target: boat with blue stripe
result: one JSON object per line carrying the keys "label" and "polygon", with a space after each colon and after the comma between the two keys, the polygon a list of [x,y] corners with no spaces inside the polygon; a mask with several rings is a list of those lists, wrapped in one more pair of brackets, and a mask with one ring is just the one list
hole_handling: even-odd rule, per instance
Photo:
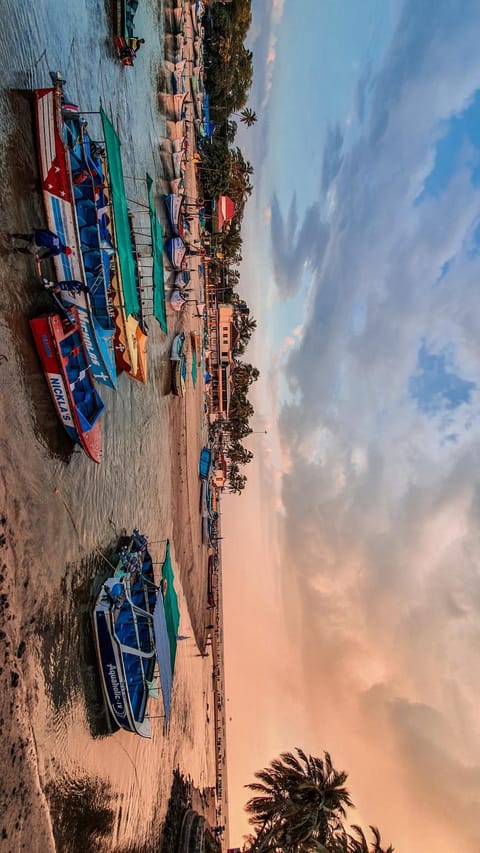
{"label": "boat with blue stripe", "polygon": [[62,315],[56,311],[31,319],[30,324],[38,353],[58,416],[71,439],[80,445],[88,456],[98,464],[102,457],[101,430],[100,418],[104,408],[103,403],[96,389],[83,339],[77,310],[73,307]]}
{"label": "boat with blue stripe", "polygon": [[[44,203],[48,226],[71,251],[71,255],[60,254],[53,259],[57,281],[79,281],[84,287],[74,290],[65,290],[62,297],[66,304],[76,306],[93,375],[98,381],[116,389],[117,381],[113,342],[114,328],[108,316],[104,296],[104,282],[100,285],[94,274],[87,276],[82,248],[88,252],[91,247],[85,246],[86,227],[98,231],[99,225],[83,218],[87,205],[80,205],[81,211],[77,213],[75,189],[68,141],[69,135],[65,120],[78,121],[78,108],[65,103],[63,91],[64,82],[59,75],[52,75],[53,85],[49,88],[35,90],[35,109],[39,163]],[[93,191],[93,178],[90,174],[90,187]],[[97,252],[95,269],[99,269]],[[82,196],[87,189],[86,185],[82,190]]]}
{"label": "boat with blue stripe", "polygon": [[179,618],[177,597],[173,585],[173,580],[168,541],[160,585],[155,584],[152,558],[148,548],[147,538],[135,529],[131,537],[120,539],[113,561],[116,572],[103,583],[96,597],[93,613],[94,635],[105,702],[115,724],[126,730],[147,738],[152,736],[151,720],[148,715],[148,701],[159,696],[156,678],[157,669],[163,701],[165,724],[169,723],[173,675]]}

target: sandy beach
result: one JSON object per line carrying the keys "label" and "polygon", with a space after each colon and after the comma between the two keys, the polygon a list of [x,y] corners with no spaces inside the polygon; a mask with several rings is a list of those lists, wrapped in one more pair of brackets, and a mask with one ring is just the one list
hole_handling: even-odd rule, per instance
{"label": "sandy beach", "polygon": [[[28,318],[48,308],[48,298],[38,286],[32,260],[12,253],[3,241],[0,256],[1,379],[7,400],[0,422],[1,463],[0,596],[0,717],[2,776],[0,783],[0,850],[10,853],[22,850],[130,850],[135,841],[153,850],[166,812],[174,770],[192,778],[194,807],[211,822],[227,823],[226,787],[220,784],[226,760],[221,709],[224,703],[221,613],[207,609],[207,547],[202,543],[198,457],[207,437],[204,376],[199,364],[195,387],[191,375],[190,332],[202,332],[195,302],[190,302],[177,314],[168,303],[170,277],[166,276],[168,337],[154,327],[149,337],[149,379],[146,387],[122,375],[117,393],[101,390],[106,405],[103,465],[96,467],[74,450],[58,424],[30,337]],[[181,611],[180,632],[188,638],[178,644],[171,725],[167,734],[155,719],[152,743],[121,732],[105,736],[91,728],[100,716],[98,685],[89,631],[91,580],[101,565],[98,552],[109,554],[118,534],[139,525],[153,539],[155,558],[161,561],[166,537],[171,540]],[[0,107],[4,137],[0,168],[3,192],[0,204],[0,230],[28,230],[45,224],[39,186],[30,91],[2,89]],[[119,111],[124,110],[125,88],[132,88],[132,74],[156,84],[157,55],[153,38],[151,58],[147,46],[135,69],[112,68],[119,79],[111,81],[111,98],[118,96]],[[185,398],[170,395],[170,347],[175,333],[184,329],[187,341],[188,376]],[[199,197],[192,155],[194,144],[192,104],[187,104],[188,160],[184,176],[187,198]],[[155,176],[158,190],[167,186],[157,150],[166,125],[158,110],[152,135],[158,145],[145,164]],[[71,46],[71,34],[80,24],[66,16],[64,42]],[[49,85],[45,68],[40,65],[30,86]],[[188,19],[184,31],[186,54],[194,41]],[[192,298],[200,298],[200,283],[192,269]],[[189,237],[194,247],[200,233],[194,218]],[[87,78],[75,81],[81,95],[91,83]],[[60,68],[68,65],[68,48],[57,63]],[[158,104],[157,92],[152,88],[148,98]],[[113,62],[108,51],[101,63]],[[26,34],[25,53],[31,47]],[[141,138],[135,156],[140,158]]]}

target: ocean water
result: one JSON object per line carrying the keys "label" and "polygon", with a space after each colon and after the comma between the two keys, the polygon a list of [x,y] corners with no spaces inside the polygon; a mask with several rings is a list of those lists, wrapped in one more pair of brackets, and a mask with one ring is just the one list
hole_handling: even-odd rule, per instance
{"label": "ocean water", "polygon": [[[122,375],[117,393],[101,388],[106,410],[103,420],[104,460],[98,467],[71,446],[58,423],[29,333],[28,319],[49,305],[35,278],[32,259],[0,250],[0,385],[2,397],[0,424],[0,851],[154,850],[169,794],[173,770],[177,767],[200,787],[215,785],[215,735],[212,725],[212,660],[201,656],[207,623],[205,570],[207,557],[200,538],[198,459],[204,435],[202,382],[183,401],[170,395],[169,345],[180,320],[170,311],[168,337],[152,321],[149,342],[149,380],[146,387]],[[131,197],[141,199],[145,170],[162,179],[159,144],[165,123],[157,108],[156,88],[163,55],[162,4],[146,0],[138,6],[137,33],[147,37],[134,68],[122,68],[111,52],[110,3],[2,0],[2,25],[0,33],[0,230],[27,231],[44,223],[36,160],[31,89],[49,84],[49,70],[59,70],[67,81],[67,96],[85,111],[97,111],[101,102],[118,127],[126,173],[131,175]],[[161,717],[153,720],[154,736],[150,742],[123,732],[107,733],[90,630],[91,588],[95,576],[109,571],[103,555],[109,554],[119,534],[136,526],[149,535],[155,560],[162,561],[167,537],[171,540],[181,611],[180,633],[187,638],[178,644],[171,722],[167,733]],[[95,114],[88,121],[95,128]]]}

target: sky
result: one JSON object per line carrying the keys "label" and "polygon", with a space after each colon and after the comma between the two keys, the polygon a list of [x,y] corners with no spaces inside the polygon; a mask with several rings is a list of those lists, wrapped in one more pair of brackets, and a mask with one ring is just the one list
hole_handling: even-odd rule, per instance
{"label": "sky", "polygon": [[255,453],[245,494],[223,500],[226,683],[229,712],[228,749],[231,841],[239,843],[248,826],[243,809],[254,774],[282,751],[299,746],[317,756],[328,749],[337,768],[347,770],[356,823],[378,825],[384,839],[403,853],[477,853],[480,848],[480,717],[477,711],[480,682],[480,491],[477,473],[480,453],[480,5],[474,0],[297,0],[252,0],[253,19],[248,42],[254,54],[254,80],[248,105],[258,112],[258,124],[239,132],[238,142],[255,169],[255,190],[245,213],[241,290],[259,324],[246,355],[262,372],[252,397],[256,412],[249,446]]}

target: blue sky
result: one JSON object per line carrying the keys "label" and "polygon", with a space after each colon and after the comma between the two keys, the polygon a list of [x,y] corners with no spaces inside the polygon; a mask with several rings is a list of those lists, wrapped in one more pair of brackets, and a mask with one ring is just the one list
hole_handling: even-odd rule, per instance
{"label": "blue sky", "polygon": [[[258,458],[255,492],[238,499],[262,513],[270,544],[270,571],[295,665],[295,674],[281,676],[302,698],[297,728],[290,723],[281,748],[330,749],[339,765],[349,769],[357,820],[377,824],[400,851],[475,853],[480,847],[477,813],[480,802],[480,726],[477,720],[477,688],[480,678],[480,505],[477,473],[480,454],[480,52],[480,6],[472,0],[398,0],[394,2],[266,2],[254,0],[251,39],[256,71],[249,105],[259,113],[258,124],[242,132],[240,144],[255,168],[255,191],[245,217],[242,287],[260,325],[247,354],[262,372],[255,389],[256,429],[268,425],[268,438]],[[252,559],[252,585],[265,558]],[[258,753],[256,769],[274,756]],[[252,592],[243,568],[243,589]]]}

